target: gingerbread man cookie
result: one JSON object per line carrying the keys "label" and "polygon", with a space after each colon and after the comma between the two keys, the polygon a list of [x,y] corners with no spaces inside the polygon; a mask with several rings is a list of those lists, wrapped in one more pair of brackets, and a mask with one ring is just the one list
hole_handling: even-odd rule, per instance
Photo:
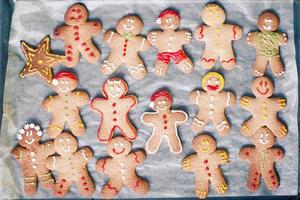
{"label": "gingerbread man cookie", "polygon": [[129,15],[122,18],[118,23],[116,28],[117,32],[111,31],[107,31],[104,35],[104,40],[111,48],[111,54],[104,62],[101,69],[101,72],[107,75],[114,73],[121,65],[127,66],[130,74],[134,79],[142,79],[146,76],[147,72],[143,60],[140,58],[139,53],[141,51],[146,51],[150,46],[149,42],[143,37],[139,35],[144,25],[141,19],[137,16]]}
{"label": "gingerbread man cookie", "polygon": [[93,158],[93,154],[92,150],[88,147],[82,148],[78,150],[78,142],[74,136],[66,132],[62,132],[54,141],[55,151],[60,155],[56,155],[48,157],[46,163],[47,167],[51,170],[54,170],[58,172],[58,179],[55,184],[54,188],[55,196],[60,197],[65,196],[68,192],[73,182],[75,182],[80,194],[86,197],[90,196],[94,193],[95,187],[86,167],[88,162]]}
{"label": "gingerbread man cookie", "polygon": [[286,99],[282,98],[271,98],[274,88],[272,81],[266,77],[258,77],[252,82],[251,89],[256,98],[254,98],[247,96],[242,96],[240,100],[240,106],[248,111],[252,113],[252,117],[242,124],[241,131],[244,135],[249,136],[253,135],[258,129],[266,125],[277,137],[281,138],[285,138],[287,135],[287,128],[280,120],[277,116],[277,112],[285,108],[286,106]]}
{"label": "gingerbread man cookie", "polygon": [[94,21],[90,22],[87,21],[88,17],[88,10],[82,3],[77,3],[69,7],[65,15],[64,20],[66,25],[61,26],[56,28],[54,32],[54,36],[56,39],[60,39],[65,41],[65,48],[66,62],[65,64],[69,67],[73,67],[79,62],[80,52],[84,58],[90,63],[94,63],[98,61],[100,57],[100,53],[98,49],[94,45],[92,41],[92,36],[99,34],[102,29],[102,25],[98,22]]}
{"label": "gingerbread man cookie", "polygon": [[184,171],[189,172],[195,172],[195,193],[198,198],[203,199],[207,197],[209,192],[209,183],[217,190],[217,193],[222,194],[227,192],[228,186],[224,178],[221,170],[218,166],[222,164],[227,164],[229,161],[229,156],[227,151],[223,150],[216,150],[216,142],[214,138],[210,136],[205,134],[201,134],[193,139],[192,144],[193,149],[195,149],[196,153],[187,157],[183,159],[182,163],[182,167]]}
{"label": "gingerbread man cookie", "polygon": [[236,25],[224,24],[226,17],[225,12],[219,5],[210,3],[205,6],[202,13],[202,19],[205,24],[197,28],[195,32],[195,38],[206,43],[204,53],[201,60],[201,64],[203,68],[208,69],[212,68],[215,64],[219,56],[223,68],[227,70],[231,70],[235,67],[236,63],[236,59],[233,51],[232,44],[232,40],[239,40],[242,36],[243,33],[242,28]]}
{"label": "gingerbread man cookie", "polygon": [[191,42],[192,36],[189,31],[176,31],[180,23],[180,18],[179,13],[173,10],[167,9],[160,13],[157,22],[161,26],[162,31],[152,31],[146,36],[151,45],[155,46],[158,50],[157,58],[154,70],[158,76],[164,76],[167,72],[170,61],[173,60],[179,69],[184,73],[190,73],[193,71],[194,67],[193,63],[183,50],[182,46]]}
{"label": "gingerbread man cookie", "polygon": [[98,130],[98,137],[99,141],[105,143],[112,139],[115,129],[118,128],[126,139],[132,141],[137,137],[137,131],[131,123],[128,116],[129,112],[137,103],[137,99],[134,95],[129,95],[125,96],[127,92],[128,87],[125,81],[119,78],[110,78],[105,81],[102,87],[102,93],[105,98],[94,98],[91,103],[91,108],[97,112],[101,114],[102,121]]}
{"label": "gingerbread man cookie", "polygon": [[279,187],[279,180],[275,168],[275,162],[284,158],[284,151],[280,148],[272,146],[275,144],[276,139],[271,130],[266,127],[262,127],[252,136],[252,140],[255,146],[256,147],[243,147],[240,151],[239,155],[242,160],[247,160],[249,163],[249,170],[248,181],[247,186],[250,191],[255,191],[259,189],[260,183],[261,176],[262,176],[268,189],[273,190]]}
{"label": "gingerbread man cookie", "polygon": [[22,169],[24,177],[24,189],[27,195],[34,195],[37,190],[37,179],[39,179],[42,187],[48,189],[52,189],[54,185],[54,180],[51,173],[46,166],[46,161],[47,157],[55,153],[53,141],[48,141],[44,143],[40,143],[41,138],[43,133],[38,125],[32,124],[25,124],[23,128],[19,130],[17,137],[20,146],[14,148],[11,153],[14,158],[18,161]]}
{"label": "gingerbread man cookie", "polygon": [[74,135],[79,136],[83,135],[85,132],[85,128],[80,116],[80,107],[81,107],[89,103],[89,96],[86,92],[80,91],[75,90],[78,85],[78,79],[73,73],[65,71],[61,71],[56,74],[52,82],[53,89],[59,94],[55,96],[50,96],[43,101],[42,106],[47,111],[52,113],[52,120],[46,132],[49,137],[54,138],[58,136],[62,132],[67,122],[70,128]]}
{"label": "gingerbread man cookie", "polygon": [[153,127],[153,132],[151,136],[148,140],[146,144],[146,148],[147,152],[151,154],[156,153],[164,136],[167,138],[170,149],[172,153],[180,153],[182,150],[181,142],[178,136],[177,130],[177,126],[186,122],[188,118],[187,114],[185,112],[176,110],[171,110],[172,98],[171,94],[166,91],[162,90],[157,92],[152,95],[151,99],[151,103],[150,105],[155,112],[144,112],[141,119],[144,124],[149,125]]}
{"label": "gingerbread man cookie", "polygon": [[277,31],[279,26],[279,20],[278,16],[274,13],[270,11],[265,11],[260,14],[257,25],[260,31],[252,32],[249,33],[247,38],[248,44],[254,46],[256,50],[257,54],[256,56],[256,60],[253,66],[253,72],[255,76],[261,76],[265,74],[266,68],[269,62],[272,71],[275,76],[282,76],[285,72],[285,68],[280,58],[280,52],[279,47],[287,44],[288,39],[286,33],[281,33]]}
{"label": "gingerbread man cookie", "polygon": [[227,120],[225,115],[225,111],[226,107],[233,107],[235,103],[235,95],[231,92],[223,91],[224,85],[224,79],[222,75],[218,73],[214,72],[209,72],[203,77],[202,82],[202,87],[204,91],[194,90],[190,95],[190,101],[195,104],[197,104],[199,108],[199,112],[193,120],[192,125],[192,129],[197,133],[202,132],[203,128],[208,122],[212,121],[218,133],[223,136],[227,135],[229,133],[231,126]]}
{"label": "gingerbread man cookie", "polygon": [[107,174],[109,176],[109,180],[107,184],[103,186],[101,193],[105,199],[110,199],[114,197],[119,193],[123,186],[125,186],[142,195],[146,194],[149,190],[149,184],[144,180],[138,177],[136,173],[136,167],[142,163],[145,160],[146,156],[143,151],[139,151],[131,152],[132,144],[123,137],[115,137],[108,143],[107,148],[107,152],[111,157],[103,159],[98,160],[96,164],[96,170],[103,173]]}

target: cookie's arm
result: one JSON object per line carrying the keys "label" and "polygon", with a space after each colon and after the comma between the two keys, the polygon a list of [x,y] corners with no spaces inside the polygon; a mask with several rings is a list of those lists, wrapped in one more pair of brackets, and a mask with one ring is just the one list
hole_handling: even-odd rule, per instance
{"label": "cookie's arm", "polygon": [[246,96],[242,96],[239,101],[239,106],[244,109],[250,111],[251,109],[251,105],[252,107],[253,101],[254,99],[252,97]]}
{"label": "cookie's arm", "polygon": [[146,38],[142,37],[139,37],[138,40],[139,40],[138,42],[137,49],[138,47],[137,51],[145,51],[150,47],[150,43],[149,42]]}
{"label": "cookie's arm", "polygon": [[46,155],[49,156],[55,154],[55,150],[54,143],[53,141],[48,141],[43,144],[41,145],[43,145],[42,150],[44,150]]}
{"label": "cookie's arm", "polygon": [[79,153],[82,159],[83,157],[84,161],[88,162],[88,161],[93,159],[93,154],[94,156],[92,149],[88,147],[85,147],[81,149],[76,153]]}
{"label": "cookie's arm", "polygon": [[53,34],[55,39],[60,39],[64,40],[67,36],[69,34],[65,32],[68,31],[68,27],[66,26],[58,26],[60,27],[56,27]]}
{"label": "cookie's arm", "polygon": [[270,100],[272,104],[273,108],[277,109],[275,110],[277,111],[284,110],[282,109],[286,108],[286,99],[282,98],[271,98]]}
{"label": "cookie's arm", "polygon": [[206,37],[206,33],[207,27],[206,25],[202,25],[197,28],[196,29],[194,35],[196,40],[203,41],[205,41]]}
{"label": "cookie's arm", "polygon": [[179,35],[176,35],[177,37],[176,41],[177,40],[180,38],[181,39],[180,43],[184,44],[182,45],[187,44],[189,44],[191,42],[192,38],[192,34],[188,31],[178,31],[177,34]]}
{"label": "cookie's arm", "polygon": [[11,152],[12,156],[17,160],[19,160],[17,161],[23,160],[24,157],[23,154],[25,150],[23,147],[19,146],[15,147]]}
{"label": "cookie's arm", "polygon": [[187,112],[186,114],[184,111],[175,111],[175,116],[173,117],[176,117],[176,122],[180,123],[181,124],[186,122],[188,118]]}
{"label": "cookie's arm", "polygon": [[274,157],[275,161],[278,160],[279,160],[283,159],[284,155],[285,154],[283,149],[279,148],[271,148],[270,150]]}
{"label": "cookie's arm", "polygon": [[42,108],[48,111],[48,112],[52,112],[54,109],[53,110],[54,97],[50,95],[49,97],[45,99],[42,103]]}
{"label": "cookie's arm", "polygon": [[91,21],[93,22],[88,22],[84,25],[88,28],[89,32],[89,34],[96,35],[100,33],[102,29],[102,27],[101,23],[96,21]]}
{"label": "cookie's arm", "polygon": [[57,170],[57,162],[58,162],[60,157],[58,156],[50,156],[46,159],[46,163],[45,164],[48,169],[53,170]]}
{"label": "cookie's arm", "polygon": [[216,150],[213,154],[212,152],[212,156],[216,159],[219,164],[225,164],[229,162],[229,153],[225,150]]}
{"label": "cookie's arm", "polygon": [[226,101],[226,106],[234,107],[233,106],[235,105],[236,99],[235,95],[231,92],[224,92],[225,97]]}
{"label": "cookie's arm", "polygon": [[257,39],[259,34],[259,32],[251,32],[249,33],[248,33],[247,37],[247,41],[249,45],[255,45]]}
{"label": "cookie's arm", "polygon": [[99,112],[102,112],[103,108],[104,110],[105,102],[107,102],[103,99],[99,98],[95,98],[91,101],[90,106],[91,108]]}
{"label": "cookie's arm", "polygon": [[280,33],[279,36],[279,44],[277,45],[282,46],[283,46],[287,44],[288,40],[288,38],[286,34],[284,33]]}
{"label": "cookie's arm", "polygon": [[137,165],[141,164],[146,158],[146,156],[145,152],[144,152],[140,150],[138,151],[133,152],[130,154],[130,158],[134,164],[135,163]]}
{"label": "cookie's arm", "polygon": [[232,40],[237,40],[241,39],[242,35],[243,35],[243,31],[241,27],[236,25],[231,25],[230,29],[232,30]]}
{"label": "cookie's arm", "polygon": [[109,163],[112,161],[112,158],[103,158],[105,159],[101,159],[96,162],[95,168],[97,172],[100,172],[105,173],[107,171]]}
{"label": "cookie's arm", "polygon": [[240,150],[239,155],[239,157],[240,159],[249,161],[250,159],[250,157],[253,151],[253,147],[244,147]]}
{"label": "cookie's arm", "polygon": [[191,103],[199,105],[199,103],[201,99],[202,95],[203,97],[204,92],[199,90],[194,90],[196,91],[192,91],[189,97],[189,99]]}
{"label": "cookie's arm", "polygon": [[141,121],[145,124],[152,125],[154,125],[154,121],[155,121],[157,115],[155,114],[157,113],[144,112],[146,113],[143,113],[141,117]]}
{"label": "cookie's arm", "polygon": [[85,105],[89,103],[89,95],[85,92],[81,91],[77,91],[75,92],[76,96],[76,100],[78,107],[84,106]]}
{"label": "cookie's arm", "polygon": [[108,31],[106,32],[105,33],[103,39],[107,44],[111,44],[116,40],[118,33],[117,33],[113,31]]}
{"label": "cookie's arm", "polygon": [[159,31],[152,31],[147,34],[147,39],[151,45],[156,46],[158,42],[158,40],[160,33]]}
{"label": "cookie's arm", "polygon": [[182,170],[187,172],[189,171],[193,171],[193,167],[192,166],[194,158],[195,160],[196,155],[190,155],[188,156],[183,159],[181,165],[182,163]]}
{"label": "cookie's arm", "polygon": [[127,109],[128,107],[129,109],[134,107],[137,103],[137,97],[132,95],[129,95],[124,98],[126,105]]}

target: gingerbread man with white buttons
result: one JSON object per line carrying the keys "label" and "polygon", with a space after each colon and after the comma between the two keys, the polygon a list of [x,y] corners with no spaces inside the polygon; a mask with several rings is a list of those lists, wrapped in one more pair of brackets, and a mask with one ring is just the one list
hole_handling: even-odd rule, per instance
{"label": "gingerbread man with white buttons", "polygon": [[259,189],[260,183],[261,176],[262,176],[268,189],[273,190],[279,187],[279,179],[275,169],[275,162],[284,158],[284,151],[278,147],[273,147],[276,141],[276,138],[271,131],[271,130],[266,127],[262,127],[252,136],[252,140],[255,146],[256,147],[243,147],[240,151],[239,155],[242,160],[246,160],[249,164],[249,168],[248,181],[247,186],[250,191],[255,191]]}
{"label": "gingerbread man with white buttons", "polygon": [[235,103],[235,95],[231,92],[223,91],[224,85],[224,79],[222,75],[216,72],[210,72],[203,76],[202,83],[202,87],[204,91],[197,90],[193,91],[190,95],[190,101],[195,104],[199,107],[199,111],[196,116],[193,120],[192,125],[192,129],[197,133],[201,132],[206,124],[211,121],[216,128],[217,132],[221,135],[224,136],[228,134],[230,130],[231,126],[227,120],[225,115],[225,111],[226,107],[233,107]]}
{"label": "gingerbread man with white buttons", "polygon": [[203,199],[207,197],[209,192],[209,185],[211,184],[217,191],[217,193],[222,194],[227,192],[228,186],[220,168],[219,169],[219,165],[223,164],[227,164],[229,161],[229,156],[227,151],[223,150],[216,150],[216,142],[214,138],[209,135],[205,134],[201,134],[193,139],[192,146],[196,153],[188,156],[183,159],[182,164],[182,169],[187,172],[194,172],[195,176],[195,193],[198,198]]}
{"label": "gingerbread man with white buttons", "polygon": [[252,114],[252,117],[242,124],[241,131],[244,135],[249,136],[253,135],[257,130],[264,126],[268,127],[273,133],[273,134],[279,138],[285,138],[287,135],[287,128],[280,120],[277,116],[277,112],[284,109],[286,106],[286,99],[279,97],[275,98],[271,98],[274,90],[274,86],[271,80],[266,77],[262,76],[257,78],[252,82],[251,89],[256,98],[246,96],[242,96],[240,100],[240,107],[248,111]]}
{"label": "gingerbread man with white buttons", "polygon": [[142,151],[137,151],[131,152],[132,143],[122,137],[114,137],[107,145],[107,152],[111,157],[103,159],[98,160],[96,164],[96,170],[105,174],[109,175],[109,180],[107,184],[103,186],[101,193],[105,199],[110,199],[116,196],[121,190],[123,186],[125,186],[138,193],[142,195],[146,194],[149,190],[149,183],[142,179],[137,176],[136,171],[136,167],[142,163],[146,159],[146,154]]}
{"label": "gingerbread man with white buttons", "polygon": [[75,90],[78,85],[78,79],[76,75],[70,72],[66,71],[61,71],[56,74],[52,82],[52,86],[54,90],[59,94],[55,96],[50,96],[42,102],[42,107],[47,111],[52,113],[52,119],[46,132],[49,137],[54,138],[58,136],[64,129],[66,122],[75,136],[82,136],[85,132],[85,127],[82,120],[80,116],[80,107],[89,104],[89,96],[86,92],[80,91]]}
{"label": "gingerbread man with white buttons", "polygon": [[92,109],[97,112],[101,114],[102,120],[99,127],[98,132],[98,138],[100,142],[105,143],[111,140],[114,132],[117,127],[120,130],[122,134],[127,140],[132,141],[137,137],[137,131],[131,123],[128,116],[130,111],[137,103],[137,98],[132,95],[126,95],[128,87],[125,81],[119,78],[110,78],[105,81],[102,87],[102,93],[105,98],[94,98],[90,104]]}
{"label": "gingerbread man with white buttons", "polygon": [[153,132],[151,136],[148,140],[146,144],[146,149],[148,153],[152,154],[156,153],[160,145],[163,138],[166,137],[171,151],[173,153],[180,153],[182,150],[182,146],[177,131],[177,127],[182,124],[186,122],[188,118],[187,114],[183,111],[175,110],[171,110],[171,106],[172,104],[173,98],[170,93],[164,90],[162,90],[157,92],[152,95],[151,100],[150,107],[156,112],[147,112],[143,113],[141,119],[144,124],[148,125],[153,127]]}
{"label": "gingerbread man with white buttons", "polygon": [[100,58],[100,52],[95,46],[92,41],[92,36],[98,35],[102,29],[102,25],[98,22],[94,21],[87,21],[88,17],[88,10],[82,3],[77,3],[68,8],[63,21],[67,24],[56,28],[54,32],[54,39],[61,39],[65,41],[65,51],[66,59],[65,64],[69,67],[74,67],[79,62],[80,52],[82,55],[88,62],[93,63],[97,62]]}
{"label": "gingerbread man with white buttons", "polygon": [[51,173],[46,166],[46,161],[47,157],[55,153],[53,141],[48,141],[44,143],[40,143],[41,138],[43,133],[38,125],[32,124],[25,124],[23,128],[19,130],[17,137],[20,146],[15,147],[11,152],[12,156],[18,161],[23,171],[24,177],[24,189],[26,194],[30,195],[34,195],[37,190],[37,177],[40,182],[42,187],[48,189],[52,189],[54,185],[54,180]]}
{"label": "gingerbread man with white buttons", "polygon": [[104,62],[101,68],[101,72],[107,75],[114,73],[121,65],[127,66],[130,74],[134,79],[142,79],[146,76],[147,72],[143,61],[139,55],[139,51],[146,51],[150,46],[149,42],[143,37],[139,35],[144,25],[142,21],[138,16],[133,15],[129,15],[122,18],[118,23],[116,28],[117,32],[111,31],[107,31],[104,35],[104,41],[110,46],[112,51],[110,55]]}
{"label": "gingerbread man with white buttons", "polygon": [[54,192],[55,196],[60,197],[65,196],[68,192],[73,182],[75,182],[80,194],[86,197],[90,196],[94,193],[95,187],[86,167],[88,163],[93,157],[93,152],[89,147],[85,147],[78,150],[78,141],[73,135],[66,132],[64,132],[54,139],[54,145],[55,151],[60,155],[51,156],[47,158],[46,165],[50,170],[54,170],[58,172],[58,179],[55,184],[54,188]]}

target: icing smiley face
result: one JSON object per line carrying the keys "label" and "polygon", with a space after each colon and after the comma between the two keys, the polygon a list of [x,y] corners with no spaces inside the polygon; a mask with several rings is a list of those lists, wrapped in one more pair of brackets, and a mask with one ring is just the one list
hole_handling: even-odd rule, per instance
{"label": "icing smiley face", "polygon": [[52,82],[53,87],[56,92],[60,94],[66,94],[72,92],[78,85],[78,80],[76,76],[73,73],[69,72],[60,72],[56,74]]}
{"label": "icing smiley face", "polygon": [[164,90],[160,90],[162,91],[155,92],[151,97],[150,107],[154,110],[157,111],[162,111],[170,108],[172,104],[172,97],[170,93]]}
{"label": "icing smiley face", "polygon": [[134,35],[138,35],[142,30],[144,25],[143,24],[142,20],[137,16],[131,15],[127,15],[129,16],[126,16],[119,21],[116,28],[117,32],[121,34],[121,35],[125,33],[130,33]]}
{"label": "icing smiley face", "polygon": [[104,95],[104,96],[108,97],[107,96],[114,98],[119,98],[123,96],[127,91],[127,86],[125,82],[121,79],[117,78],[110,78],[112,79],[108,79],[103,85],[102,91]]}
{"label": "icing smiley face", "polygon": [[54,141],[55,151],[61,155],[75,153],[78,148],[78,143],[75,137],[72,135],[66,132],[64,132],[58,136]]}
{"label": "icing smiley face", "polygon": [[202,82],[202,86],[205,91],[210,92],[220,92],[224,87],[224,79],[222,75],[218,73],[214,72],[209,72],[203,77]]}
{"label": "icing smiley face", "polygon": [[269,11],[265,11],[259,16],[258,23],[257,22],[258,27],[261,31],[265,31],[269,32],[276,31],[278,29],[279,25],[279,17],[274,13]]}
{"label": "icing smiley face", "polygon": [[110,156],[115,157],[123,157],[129,154],[131,150],[132,145],[131,144],[131,143],[124,138],[122,137],[115,137],[108,143],[107,147],[107,151]]}
{"label": "icing smiley face", "polygon": [[260,147],[264,149],[271,148],[275,143],[276,138],[275,137],[271,130],[266,127],[262,127],[253,135],[252,140],[255,145],[255,146]]}
{"label": "icing smiley face", "polygon": [[251,89],[255,96],[258,97],[268,98],[269,97],[273,94],[274,87],[272,81],[266,77],[259,77],[255,79],[252,84]]}
{"label": "icing smiley face", "polygon": [[78,3],[68,8],[68,9],[65,15],[65,23],[69,25],[79,25],[86,21],[87,21],[88,16],[88,12],[86,8],[83,4]]}
{"label": "icing smiley face", "polygon": [[178,27],[180,23],[180,17],[178,13],[178,12],[171,10],[165,10],[160,14],[158,19],[157,22],[163,30],[176,30]]}
{"label": "icing smiley face", "polygon": [[210,26],[216,26],[221,25],[225,22],[225,18],[226,18],[224,10],[218,5],[214,4],[207,4],[204,8],[202,14],[202,19],[204,23]]}
{"label": "icing smiley face", "polygon": [[216,142],[214,138],[208,135],[200,135],[195,138],[192,143],[192,147],[199,153],[210,153],[216,150]]}
{"label": "icing smiley face", "polygon": [[19,130],[19,132],[17,135],[17,139],[19,140],[19,144],[24,147],[30,149],[31,149],[31,146],[34,146],[38,144],[41,139],[42,135],[42,131],[40,130],[40,126],[36,125],[32,123],[30,124],[25,124],[23,128]]}

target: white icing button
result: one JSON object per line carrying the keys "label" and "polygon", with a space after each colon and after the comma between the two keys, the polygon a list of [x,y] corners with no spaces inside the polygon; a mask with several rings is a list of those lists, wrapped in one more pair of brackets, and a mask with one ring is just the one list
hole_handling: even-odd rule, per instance
{"label": "white icing button", "polygon": [[32,158],[32,162],[35,162],[37,160],[34,158]]}
{"label": "white icing button", "polygon": [[209,104],[209,108],[213,108],[215,106],[213,104]]}
{"label": "white icing button", "polygon": [[122,169],[120,170],[122,174],[123,173],[125,172],[125,169]]}
{"label": "white icing button", "polygon": [[211,115],[214,113],[213,110],[210,110],[209,113]]}
{"label": "white icing button", "polygon": [[35,152],[32,152],[30,153],[32,157],[33,156],[35,155]]}
{"label": "white icing button", "polygon": [[36,165],[31,166],[34,168],[32,169],[36,169]]}
{"label": "white icing button", "polygon": [[120,164],[123,168],[124,164],[122,161]]}
{"label": "white icing button", "polygon": [[123,174],[122,179],[125,180],[125,176]]}

